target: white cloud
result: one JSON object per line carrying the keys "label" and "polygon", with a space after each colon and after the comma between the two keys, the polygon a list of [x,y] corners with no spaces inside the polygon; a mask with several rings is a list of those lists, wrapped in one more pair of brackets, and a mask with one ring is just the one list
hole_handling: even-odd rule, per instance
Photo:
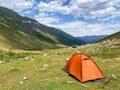
{"label": "white cloud", "polygon": [[[69,4],[69,5],[64,6],[63,3],[67,0],[56,0],[52,1],[47,2],[49,3],[43,2],[39,2],[38,7],[40,13],[37,17],[36,15],[36,20],[37,20],[41,23],[46,24],[50,26],[52,26],[60,29],[74,36],[78,36],[93,35],[98,35],[111,34],[115,32],[120,31],[119,29],[120,24],[113,24],[118,22],[115,20],[114,19],[119,16],[120,16],[120,12],[119,10],[115,8],[115,6],[119,6],[120,2],[120,0],[97,0],[99,1],[93,0],[71,0]],[[83,17],[87,20],[88,19],[96,19],[96,18],[102,23],[91,24],[86,22],[76,21],[71,22],[67,22],[63,24],[61,24],[55,25],[51,23],[54,22],[61,20],[54,17],[49,17],[49,16],[45,14],[41,16],[40,14],[43,13],[57,13],[62,13],[60,14],[66,15],[70,14],[74,16],[74,18],[78,18],[82,16]],[[106,21],[110,21],[111,19],[111,22],[107,24],[103,23]]]}
{"label": "white cloud", "polygon": [[58,18],[47,15],[49,14],[43,13],[39,13],[39,15],[36,15],[34,18],[39,22],[46,25],[51,26],[52,26],[52,23],[56,23],[60,20]]}
{"label": "white cloud", "polygon": [[87,19],[88,18],[92,18],[103,17],[109,14],[114,15],[115,12],[119,12],[118,11],[114,6],[119,6],[120,1],[118,0],[97,0],[99,1],[93,0],[71,0],[69,5],[64,6],[63,3],[67,0],[54,0],[56,1],[51,1],[48,3],[41,1],[39,2],[38,7],[40,12],[56,12],[60,13],[64,15],[65,14],[70,14],[74,16],[75,18],[83,16],[84,17]]}
{"label": "white cloud", "polygon": [[[71,14],[73,14],[75,16],[80,17],[81,15],[87,19],[88,18],[93,18],[102,17],[106,15],[111,14],[115,11],[115,9],[111,3],[113,3],[113,1],[109,0],[97,0],[99,1],[93,0],[72,0],[71,3],[70,8],[72,8],[76,6],[78,8],[74,8],[71,12]],[[78,13],[73,13],[76,11]]]}
{"label": "white cloud", "polygon": [[62,5],[65,0],[57,0],[53,1],[48,2],[50,3],[41,2],[43,1],[39,2],[39,4],[37,6],[39,11],[42,12],[58,12],[64,14],[68,14],[69,10],[68,6],[62,6]]}
{"label": "white cloud", "polygon": [[90,24],[85,22],[75,21],[73,22],[71,22],[59,25],[55,25],[54,27],[58,28],[74,36],[79,36],[94,35],[109,35],[114,33],[120,31],[119,28],[120,30],[120,24],[114,24],[116,25],[110,24],[105,25],[103,24]]}
{"label": "white cloud", "polygon": [[[39,22],[46,25],[55,27],[60,29],[74,36],[79,36],[92,35],[111,34],[115,32],[120,31],[120,22],[115,20],[116,18],[120,16],[120,0],[70,0],[70,1],[69,5],[62,5],[68,0],[50,0],[46,2],[43,1],[43,0],[38,3],[35,2],[35,0],[0,0],[0,6],[4,6],[14,10],[18,12],[23,12],[24,14],[28,14],[32,12],[32,8],[34,10],[38,10],[39,13],[34,16],[34,20],[35,19]],[[59,16],[55,16],[55,13],[59,13],[63,15],[71,15],[76,19],[82,17],[84,17],[85,18],[86,22],[84,21],[82,22],[78,20],[79,21],[66,22],[62,24],[60,24],[58,23],[62,20],[61,19]],[[87,22],[88,19],[94,20],[97,19],[100,23],[91,24]],[[106,23],[103,22],[111,21],[112,22],[106,24]],[[54,15],[51,15],[52,14]],[[54,24],[55,23],[57,24]],[[117,23],[119,24],[116,24]]]}
{"label": "white cloud", "polygon": [[14,10],[18,12],[20,12],[26,9],[31,9],[35,3],[35,0],[0,0],[0,6],[3,6]]}
{"label": "white cloud", "polygon": [[3,6],[7,7],[14,10],[18,12],[20,12],[26,9],[30,9],[35,7],[32,7],[36,4],[37,5],[37,9],[38,9],[40,13],[43,12],[52,12],[50,13],[55,12],[60,13],[64,15],[65,14],[70,14],[74,16],[76,18],[81,17],[81,16],[87,19],[90,18],[100,18],[105,16],[109,14],[111,14],[113,16],[117,14],[120,15],[120,11],[119,10],[115,8],[115,6],[120,7],[119,4],[120,6],[120,0],[70,0],[70,1],[69,5],[64,5],[62,4],[68,0],[51,0],[48,2],[39,1],[38,5],[35,1],[36,0],[0,0],[0,5]]}
{"label": "white cloud", "polygon": [[[120,13],[120,10],[116,9],[116,7],[114,6],[120,7],[119,4],[120,6],[120,0],[96,0],[98,1],[94,0],[70,0],[70,1],[69,5],[62,5],[68,0],[51,0],[48,2],[39,1],[38,5],[35,1],[36,0],[0,0],[0,5],[3,6],[7,7],[14,10],[18,12],[20,12],[27,9],[33,9],[31,8],[35,9],[36,8],[41,13],[47,12],[50,13],[60,13],[64,15],[66,15],[70,14],[74,16],[74,18],[78,18],[82,16],[83,17],[87,19],[91,18],[93,19],[98,18],[102,18],[108,15],[111,15],[112,17],[118,15],[119,17]],[[25,11],[25,13],[30,13],[30,11]],[[37,7],[34,6],[36,5]],[[105,21],[105,18],[104,19]]]}

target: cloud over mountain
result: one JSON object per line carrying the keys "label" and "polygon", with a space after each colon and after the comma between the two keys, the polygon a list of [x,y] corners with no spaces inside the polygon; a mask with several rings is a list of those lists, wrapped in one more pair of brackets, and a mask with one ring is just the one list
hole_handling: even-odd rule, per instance
{"label": "cloud over mountain", "polygon": [[[84,35],[101,34],[110,34],[115,32],[120,31],[118,28],[119,28],[120,24],[120,1],[118,0],[78,0],[8,0],[0,0],[0,6],[4,6],[14,10],[20,13],[21,15],[28,16],[35,19],[41,23],[45,24],[49,26],[53,26],[57,28],[59,28],[69,33],[74,35],[75,36],[79,36],[84,30]],[[86,27],[87,24],[87,29]],[[77,26],[78,25],[80,26]],[[76,32],[78,33],[75,33]],[[102,33],[103,32],[105,33]]]}

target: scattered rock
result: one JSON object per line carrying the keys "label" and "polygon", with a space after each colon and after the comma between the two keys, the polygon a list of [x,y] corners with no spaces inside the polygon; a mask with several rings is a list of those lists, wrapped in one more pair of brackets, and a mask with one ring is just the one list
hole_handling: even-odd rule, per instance
{"label": "scattered rock", "polygon": [[57,77],[56,80],[57,80],[61,79]]}
{"label": "scattered rock", "polygon": [[67,83],[73,83],[73,81],[67,81]]}
{"label": "scattered rock", "polygon": [[41,68],[40,71],[45,71],[46,69],[45,68]]}
{"label": "scattered rock", "polygon": [[84,84],[79,84],[81,85],[88,88],[90,86],[88,86]]}
{"label": "scattered rock", "polygon": [[116,79],[118,79],[116,75],[112,74],[111,76]]}
{"label": "scattered rock", "polygon": [[27,77],[23,77],[23,80],[27,80]]}
{"label": "scattered rock", "polygon": [[48,64],[44,64],[43,67],[48,67]]}
{"label": "scattered rock", "polygon": [[31,58],[28,56],[24,58],[26,59],[24,60],[29,60]]}
{"label": "scattered rock", "polygon": [[46,53],[44,53],[44,56],[48,56],[48,54]]}
{"label": "scattered rock", "polygon": [[50,81],[50,79],[46,78],[40,80],[44,81]]}
{"label": "scattered rock", "polygon": [[6,61],[0,61],[0,64],[4,63]]}
{"label": "scattered rock", "polygon": [[23,81],[20,81],[19,84],[23,84]]}
{"label": "scattered rock", "polygon": [[14,68],[9,71],[21,71],[19,69],[15,68]]}
{"label": "scattered rock", "polygon": [[69,58],[69,57],[67,57],[66,59],[68,62]]}

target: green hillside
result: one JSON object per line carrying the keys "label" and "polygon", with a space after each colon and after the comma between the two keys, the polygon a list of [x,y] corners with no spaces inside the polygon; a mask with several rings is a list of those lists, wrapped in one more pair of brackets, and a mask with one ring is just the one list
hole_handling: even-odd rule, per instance
{"label": "green hillside", "polygon": [[16,29],[11,28],[10,26],[2,22],[0,22],[0,39],[1,43],[0,41],[0,46],[11,48],[22,49],[27,49],[25,50],[29,49],[27,50],[33,49],[31,50],[36,49],[43,49],[47,48],[45,49],[54,47],[56,46],[49,43],[44,42],[35,37],[35,36],[27,34],[23,32]]}
{"label": "green hillside", "polygon": [[9,9],[2,7],[0,7],[0,38],[1,42],[0,45],[18,49],[29,49],[33,50],[36,49],[41,49],[54,48],[58,47],[62,45],[69,45],[67,46],[74,45],[80,45],[85,44],[85,42],[74,37],[58,29],[51,27],[46,26],[41,24],[34,20],[29,18],[20,16],[20,15],[13,11]]}
{"label": "green hillside", "polygon": [[99,41],[120,41],[120,32],[116,32],[118,33],[115,33],[111,35],[110,35],[105,38]]}

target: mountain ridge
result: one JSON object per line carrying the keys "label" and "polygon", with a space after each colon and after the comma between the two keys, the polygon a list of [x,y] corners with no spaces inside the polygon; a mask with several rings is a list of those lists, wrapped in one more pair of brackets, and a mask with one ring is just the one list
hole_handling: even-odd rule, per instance
{"label": "mountain ridge", "polygon": [[[6,44],[6,45],[14,48],[13,46],[17,46],[15,47],[19,49],[39,49],[54,48],[58,47],[62,45],[68,45],[66,46],[76,45],[80,45],[85,44],[85,42],[74,37],[66,33],[61,30],[57,29],[53,27],[49,27],[45,25],[41,24],[35,20],[30,18],[21,16],[17,13],[14,11],[7,8],[1,7],[0,8],[0,32],[2,37],[6,38],[6,41],[5,41],[1,39],[2,43]],[[13,33],[17,35],[15,35],[11,34]],[[8,43],[5,42],[9,42],[9,46]],[[14,45],[12,46],[12,44],[16,44]],[[22,39],[19,39],[20,37]],[[21,45],[22,47],[22,48],[20,47]],[[25,48],[23,47],[24,45],[25,47]],[[17,38],[18,36],[19,38]],[[9,31],[10,30],[12,31]],[[9,33],[6,33],[7,32]],[[27,47],[28,45],[28,48]]]}
{"label": "mountain ridge", "polygon": [[94,43],[108,36],[106,35],[93,35],[89,36],[77,37],[76,38],[83,40],[87,43]]}
{"label": "mountain ridge", "polygon": [[106,40],[112,41],[117,40],[115,41],[120,40],[120,31],[118,32],[117,32],[104,38],[98,41],[99,42],[108,41]]}

